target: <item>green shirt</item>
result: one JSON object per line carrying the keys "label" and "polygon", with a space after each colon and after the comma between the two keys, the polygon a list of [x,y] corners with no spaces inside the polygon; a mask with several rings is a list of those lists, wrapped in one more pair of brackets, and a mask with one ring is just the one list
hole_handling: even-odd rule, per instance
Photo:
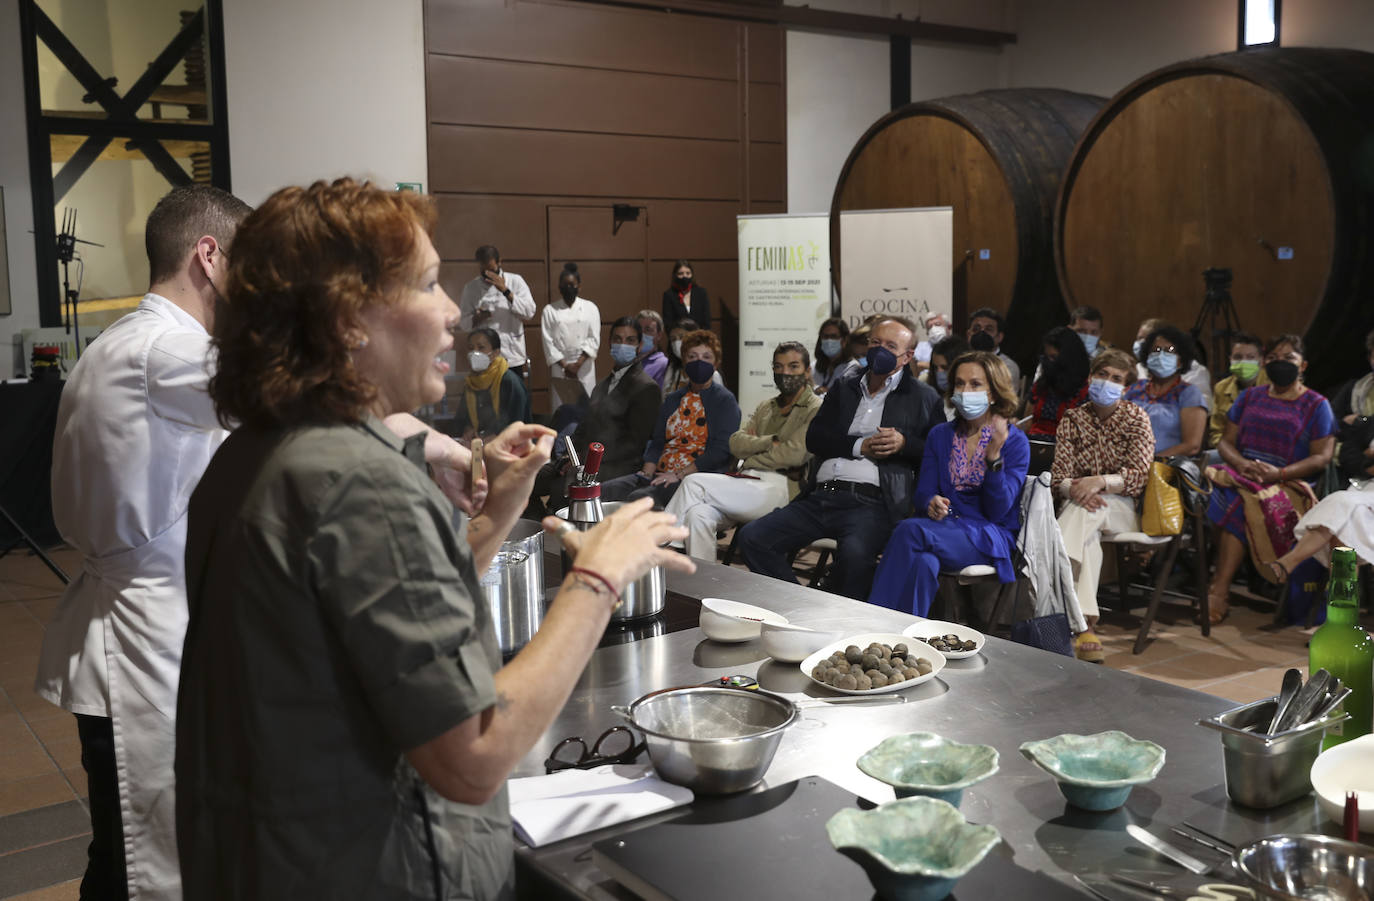
{"label": "green shirt", "polygon": [[452,507],[425,473],[420,435],[403,443],[375,418],[358,425],[308,426],[286,430],[239,429],[220,448],[191,498],[187,546],[188,627],[178,703],[176,776],[179,845],[185,898],[496,898],[511,885],[513,849],[506,792],[477,808],[444,801],[417,776],[403,754],[495,704],[493,674],[502,662],[470,550],[454,531]]}

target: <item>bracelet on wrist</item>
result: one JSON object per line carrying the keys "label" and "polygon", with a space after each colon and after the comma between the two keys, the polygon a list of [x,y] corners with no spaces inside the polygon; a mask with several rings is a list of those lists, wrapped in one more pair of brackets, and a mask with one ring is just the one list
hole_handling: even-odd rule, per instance
{"label": "bracelet on wrist", "polygon": [[569,569],[569,573],[575,577],[582,576],[587,580],[586,584],[597,593],[606,592],[615,600],[611,609],[614,611],[622,606],[623,600],[620,594],[614,587],[609,580],[599,573],[586,567],[574,566]]}

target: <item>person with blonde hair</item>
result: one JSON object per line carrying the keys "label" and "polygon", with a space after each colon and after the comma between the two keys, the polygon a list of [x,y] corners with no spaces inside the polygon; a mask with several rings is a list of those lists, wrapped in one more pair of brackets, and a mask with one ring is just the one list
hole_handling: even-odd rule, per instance
{"label": "person with blonde hair", "polygon": [[957,358],[951,367],[948,396],[959,417],[935,426],[927,437],[914,497],[916,515],[898,524],[887,543],[869,595],[871,603],[926,617],[937,590],[940,571],[956,571],[972,564],[992,565],[1003,583],[1016,580],[1011,556],[1019,527],[1019,499],[1029,463],[1029,441],[1012,422],[1019,402],[1008,369],[993,351],[970,351]]}

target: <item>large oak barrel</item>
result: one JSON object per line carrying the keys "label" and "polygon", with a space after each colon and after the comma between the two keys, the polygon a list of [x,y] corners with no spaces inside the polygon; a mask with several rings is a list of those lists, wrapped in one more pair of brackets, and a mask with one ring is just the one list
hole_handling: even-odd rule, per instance
{"label": "large oak barrel", "polygon": [[839,218],[841,211],[936,206],[953,206],[953,311],[956,328],[962,331],[968,311],[987,306],[1004,311],[1008,321],[1003,350],[1026,366],[1035,356],[1042,333],[1065,320],[1066,310],[1055,275],[1052,248],[1053,211],[1061,177],[1079,136],[1106,99],[1055,89],[992,90],[909,104],[880,118],[856,143],[841,172],[831,206],[832,263],[840,292]]}
{"label": "large oak barrel", "polygon": [[[1289,331],[1307,336],[1310,384],[1328,389],[1368,366],[1361,341],[1374,322],[1374,258],[1370,253],[1374,206],[1374,54],[1341,49],[1279,48],[1225,54],[1168,66],[1139,79],[1111,100],[1084,133],[1063,181],[1056,219],[1056,258],[1064,294],[1070,304],[1089,303],[1105,310],[1107,337],[1128,347],[1142,318],[1160,316],[1188,329],[1198,319],[1204,296],[1203,270],[1213,266],[1233,270],[1231,293],[1241,328],[1266,338]],[[1211,344],[1211,328],[1203,332],[1203,345]]]}

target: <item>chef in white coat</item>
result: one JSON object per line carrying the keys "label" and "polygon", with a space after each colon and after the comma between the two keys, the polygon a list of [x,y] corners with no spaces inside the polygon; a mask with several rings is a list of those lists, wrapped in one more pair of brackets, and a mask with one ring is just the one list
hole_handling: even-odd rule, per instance
{"label": "chef in white coat", "polygon": [[[559,279],[559,297],[544,308],[541,323],[543,344],[551,378],[566,378],[579,380],[589,398],[596,385],[595,362],[600,343],[601,321],[599,310],[593,302],[579,296],[581,280],[576,263],[565,263]],[[577,397],[561,397],[555,387],[551,385],[552,410],[563,404],[576,401]]]}
{"label": "chef in white coat", "polygon": [[54,518],[64,539],[83,555],[82,570],[66,590],[46,630],[35,688],[39,695],[76,715],[88,777],[93,836],[81,897],[180,898],[173,777],[176,696],[187,617],[183,562],[188,498],[226,434],[206,390],[211,359],[209,334],[232,235],[250,207],[230,194],[204,184],[176,188],[159,201],[145,224],[151,286],[136,310],[112,325],[89,347],[71,373],[61,399],[53,451],[52,490]]}

